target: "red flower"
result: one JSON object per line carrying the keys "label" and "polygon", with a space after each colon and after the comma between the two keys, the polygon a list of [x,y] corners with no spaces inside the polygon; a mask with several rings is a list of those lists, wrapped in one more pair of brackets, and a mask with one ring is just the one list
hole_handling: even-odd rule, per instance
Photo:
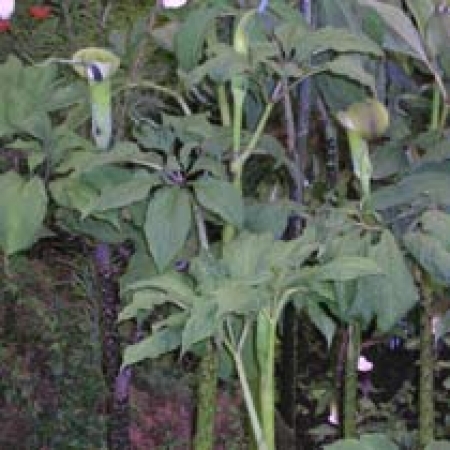
{"label": "red flower", "polygon": [[6,32],[10,30],[11,28],[10,22],[9,20],[1,19],[0,20],[0,33]]}
{"label": "red flower", "polygon": [[29,7],[29,15],[35,19],[40,20],[44,20],[48,18],[51,14],[51,7],[47,5],[36,5]]}

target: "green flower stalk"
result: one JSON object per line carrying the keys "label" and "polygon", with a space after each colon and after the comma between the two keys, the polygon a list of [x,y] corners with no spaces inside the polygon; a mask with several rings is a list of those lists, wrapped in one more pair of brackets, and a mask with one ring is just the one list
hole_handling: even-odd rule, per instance
{"label": "green flower stalk", "polygon": [[341,124],[346,129],[350,149],[354,175],[360,180],[362,195],[362,205],[370,198],[370,181],[373,171],[372,165],[370,160],[368,144],[367,141],[381,136],[386,130],[389,124],[389,115],[387,110],[384,105],[375,99],[369,99],[363,102],[354,103],[346,111],[342,111],[337,114],[337,118]]}
{"label": "green flower stalk", "polygon": [[89,47],[78,51],[73,55],[74,69],[79,75],[88,80],[91,100],[92,128],[92,136],[97,146],[103,150],[107,150],[111,142],[112,132],[111,89],[111,77],[117,70],[120,64],[120,59],[110,51],[101,48]]}
{"label": "green flower stalk", "polygon": [[[242,189],[242,178],[243,162],[239,159],[241,151],[241,137],[243,125],[243,116],[244,104],[247,92],[248,80],[246,74],[238,73],[231,78],[231,91],[233,102],[233,119],[232,123],[233,131],[233,158],[231,164],[231,171],[234,185],[240,192]],[[235,51],[239,54],[245,57],[248,55],[249,49],[247,33],[247,28],[250,20],[253,16],[256,10],[250,10],[241,18],[236,27],[233,38],[233,46]],[[227,224],[223,231],[223,243],[229,242],[233,238],[235,231],[233,225]]]}

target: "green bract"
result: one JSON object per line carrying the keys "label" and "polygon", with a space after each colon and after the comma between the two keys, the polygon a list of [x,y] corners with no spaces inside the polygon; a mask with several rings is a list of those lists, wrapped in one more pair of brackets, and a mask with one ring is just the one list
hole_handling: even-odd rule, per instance
{"label": "green bract", "polygon": [[73,55],[74,69],[79,75],[87,79],[90,88],[92,119],[92,135],[95,142],[98,147],[104,150],[108,148],[111,140],[112,130],[111,105],[111,95],[110,78],[117,70],[120,64],[120,59],[110,51],[101,48],[89,47],[78,51]]}
{"label": "green bract", "polygon": [[382,103],[375,99],[369,99],[363,102],[358,102],[353,104],[345,111],[340,111],[337,115],[339,122],[349,131],[356,132],[362,139],[369,140],[381,136],[386,130],[389,124],[389,115],[387,110]]}
{"label": "green bract", "polygon": [[344,128],[346,128],[351,154],[353,169],[355,176],[361,181],[362,198],[363,204],[370,196],[370,181],[373,171],[370,159],[368,146],[366,141],[381,136],[386,130],[389,124],[389,115],[387,110],[384,105],[375,99],[370,99],[363,102],[358,102],[351,105],[346,111],[341,111],[337,114],[337,118]]}

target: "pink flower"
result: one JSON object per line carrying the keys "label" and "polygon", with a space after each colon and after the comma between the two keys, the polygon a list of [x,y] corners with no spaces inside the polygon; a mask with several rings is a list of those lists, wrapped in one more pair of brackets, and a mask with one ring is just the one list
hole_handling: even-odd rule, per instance
{"label": "pink flower", "polygon": [[358,371],[361,372],[369,372],[373,370],[373,363],[365,358],[363,355],[360,355],[358,361]]}
{"label": "pink flower", "polygon": [[5,20],[9,20],[12,15],[14,11],[15,4],[15,0],[0,0],[0,19]]}
{"label": "pink flower", "polygon": [[183,6],[187,3],[187,0],[161,0],[161,3],[163,8],[172,9],[179,8]]}

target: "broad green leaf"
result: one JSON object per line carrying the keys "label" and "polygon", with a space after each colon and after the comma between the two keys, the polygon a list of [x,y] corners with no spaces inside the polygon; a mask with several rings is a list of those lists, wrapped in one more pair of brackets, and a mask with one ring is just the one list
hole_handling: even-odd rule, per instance
{"label": "broad green leaf", "polygon": [[[339,256],[330,262],[311,269],[310,273],[313,278],[318,281],[346,281],[370,275],[383,275],[384,271],[380,267],[374,260],[368,258],[356,256]],[[302,269],[307,273],[310,271],[306,269]]]}
{"label": "broad green leaf", "polygon": [[377,147],[370,155],[371,162],[373,168],[372,179],[378,180],[390,177],[406,170],[409,165],[407,157],[405,153],[401,148],[401,146],[398,141],[392,141]]}
{"label": "broad green leaf", "polygon": [[425,63],[428,67],[430,65],[420,36],[413,24],[406,14],[399,8],[388,4],[373,0],[359,0],[360,4],[371,8],[376,11],[385,22],[392,32],[396,35],[409,47],[411,55]]}
{"label": "broad green leaf", "polygon": [[328,71],[336,75],[348,78],[356,82],[369,88],[372,94],[376,95],[376,84],[374,76],[366,70],[364,68],[360,57],[356,56],[343,55],[335,58],[326,64],[326,67]]}
{"label": "broad green leaf", "polygon": [[260,284],[272,278],[273,275],[271,270],[274,265],[270,259],[269,255],[274,244],[274,238],[269,234],[262,234],[258,235],[247,233],[243,233],[224,247],[223,252],[223,259],[228,269],[231,276],[237,279],[246,280],[253,285]]}
{"label": "broad green leaf", "polygon": [[220,7],[215,7],[211,8],[203,7],[192,11],[184,20],[175,36],[175,51],[180,68],[185,71],[190,71],[197,65],[202,55],[207,35],[209,31],[214,25],[215,20],[224,9]]}
{"label": "broad green leaf", "polygon": [[155,174],[149,174],[145,176],[141,175],[123,183],[113,186],[109,186],[102,190],[99,196],[94,200],[92,204],[88,205],[86,209],[82,211],[83,218],[95,211],[104,211],[121,208],[142,200],[146,198],[152,188],[160,184],[160,178]]}
{"label": "broad green leaf", "polygon": [[124,367],[134,364],[148,358],[155,359],[174,350],[180,346],[181,342],[181,330],[170,328],[164,328],[153,333],[148,337],[136,344],[130,345],[125,348],[122,365]]}
{"label": "broad green leaf", "polygon": [[324,97],[324,100],[332,113],[336,113],[349,107],[353,103],[367,99],[367,88],[350,79],[335,75],[329,72],[319,74],[314,77],[315,84]]}
{"label": "broad green leaf", "polygon": [[326,450],[398,450],[398,446],[393,443],[388,437],[382,434],[367,434],[361,436],[359,442],[355,439],[348,439],[340,440],[330,445],[327,445],[323,448]]}
{"label": "broad green leaf", "polygon": [[446,441],[440,440],[439,441],[435,441],[429,444],[425,447],[425,450],[450,450],[450,441]]}
{"label": "broad green leaf", "polygon": [[450,205],[450,166],[446,163],[441,163],[439,166],[431,164],[425,168],[409,175],[404,178],[396,184],[378,189],[372,195],[372,203],[377,210],[383,210],[392,207],[413,203],[420,201],[427,205],[431,204],[436,205]]}
{"label": "broad green leaf", "polygon": [[[108,165],[115,164],[125,164],[130,163],[156,170],[162,170],[162,158],[157,154],[153,152],[141,152],[139,148],[135,143],[127,142],[118,142],[109,152],[92,152],[85,155],[84,159],[81,160],[79,166],[73,167],[77,170],[88,172],[94,169]],[[65,167],[66,170],[72,167]]]}
{"label": "broad green leaf", "polygon": [[330,445],[326,445],[324,446],[324,450],[368,450],[365,446],[355,439],[344,439],[346,440],[341,440],[337,441]]}
{"label": "broad green leaf", "polygon": [[288,219],[292,212],[293,206],[290,202],[282,201],[269,202],[271,203],[261,202],[252,202],[245,205],[245,228],[254,233],[272,233],[274,237],[280,237],[286,228]]}
{"label": "broad green leaf", "polygon": [[227,314],[246,315],[258,311],[270,301],[270,296],[267,290],[257,288],[239,283],[235,283],[231,282],[220,287],[211,294],[212,298],[218,306],[218,316],[221,317]]}
{"label": "broad green leaf", "polygon": [[169,127],[156,124],[143,124],[134,128],[133,135],[144,148],[152,150],[161,150],[166,153],[170,153],[173,148],[176,137],[174,131]]}
{"label": "broad green leaf", "polygon": [[238,190],[230,183],[225,181],[210,178],[197,181],[193,184],[195,193],[198,201],[205,209],[219,215],[225,221],[239,228],[243,225],[244,211],[243,200]]}
{"label": "broad green leaf", "polygon": [[166,271],[166,272],[159,274],[147,279],[137,281],[126,286],[122,293],[125,293],[131,291],[137,291],[141,289],[150,289],[176,295],[188,303],[191,303],[195,296],[194,291],[187,278],[182,274],[175,271]]}
{"label": "broad green leaf", "polygon": [[102,220],[96,219],[89,217],[82,221],[80,220],[79,213],[66,208],[60,208],[56,213],[58,225],[63,229],[68,230],[72,233],[92,237],[98,241],[113,244],[123,243],[125,239],[130,238],[134,240],[135,236],[132,234],[127,234],[123,229],[119,229],[116,224],[112,224],[113,220],[107,222]]}
{"label": "broad green leaf", "polygon": [[359,309],[364,317],[370,317],[373,313],[377,318],[377,324],[379,329],[384,332],[389,330],[418,302],[419,298],[413,277],[407,267],[402,253],[398,247],[394,237],[387,229],[382,235],[378,244],[370,247],[368,256],[383,268],[385,275],[381,276],[368,276],[359,280],[355,303],[353,310]]}
{"label": "broad green leaf", "polygon": [[[294,41],[295,55],[295,61],[301,63],[320,53],[325,53],[331,51],[339,53],[359,53],[370,54],[376,56],[382,56],[382,50],[378,45],[362,34],[354,34],[342,28],[324,27],[314,31],[304,29],[297,27],[293,24],[286,24],[281,27],[291,27],[295,37],[290,36],[290,46]],[[289,44],[286,50],[290,51]]]}
{"label": "broad green leaf", "polygon": [[421,35],[424,36],[425,32],[426,26],[430,18],[434,11],[435,5],[433,0],[406,0],[406,3],[416,22]]}
{"label": "broad green leaf", "polygon": [[445,285],[450,285],[450,252],[446,251],[441,242],[434,237],[418,232],[409,232],[404,237],[404,242],[407,249],[425,271],[436,281]]}
{"label": "broad green leaf", "polygon": [[349,29],[356,33],[361,31],[361,23],[360,10],[356,8],[353,0],[343,0],[339,1],[324,1],[318,2],[319,13],[317,19],[319,28],[325,25],[330,25],[339,28]]}
{"label": "broad green leaf", "polygon": [[337,328],[336,324],[324,310],[315,302],[308,301],[306,307],[308,316],[313,323],[323,336],[327,342],[328,348],[331,348],[332,341],[335,334]]}
{"label": "broad green leaf", "polygon": [[202,341],[207,338],[213,336],[217,330],[218,325],[217,306],[215,302],[209,301],[206,299],[198,299],[194,306],[183,330],[182,335],[182,354],[188,350],[195,344]]}
{"label": "broad green leaf", "polygon": [[42,227],[46,212],[47,206],[47,196],[43,182],[39,178],[34,177],[28,181],[24,179],[15,172],[11,171],[0,175],[0,246],[3,252],[7,255],[11,255],[15,253],[28,248],[35,242],[38,232]]}
{"label": "broad green leaf", "polygon": [[398,446],[393,443],[386,435],[378,433],[371,434],[362,435],[360,438],[361,443],[363,443],[368,450],[398,450]]}
{"label": "broad green leaf", "polygon": [[194,69],[186,76],[186,83],[190,88],[200,83],[203,79],[208,77],[213,81],[220,84],[231,80],[235,76],[250,71],[250,67],[245,56],[237,53],[232,48],[224,47],[217,56],[210,58],[205,62]]}
{"label": "broad green leaf", "polygon": [[151,253],[159,270],[163,271],[181,249],[185,242],[191,226],[191,199],[187,192],[176,187],[170,188],[163,188],[157,191],[151,199],[148,206],[145,224],[145,233]]}
{"label": "broad green leaf", "polygon": [[444,248],[448,252],[450,252],[450,215],[441,211],[437,210],[431,210],[424,213],[420,218],[421,226],[424,232],[432,236],[441,242]]}
{"label": "broad green leaf", "polygon": [[145,290],[141,290],[134,293],[132,302],[123,308],[119,315],[118,320],[119,322],[131,319],[137,317],[142,310],[148,313],[153,311],[155,307],[163,304],[167,302],[167,294],[153,290],[147,289]]}

